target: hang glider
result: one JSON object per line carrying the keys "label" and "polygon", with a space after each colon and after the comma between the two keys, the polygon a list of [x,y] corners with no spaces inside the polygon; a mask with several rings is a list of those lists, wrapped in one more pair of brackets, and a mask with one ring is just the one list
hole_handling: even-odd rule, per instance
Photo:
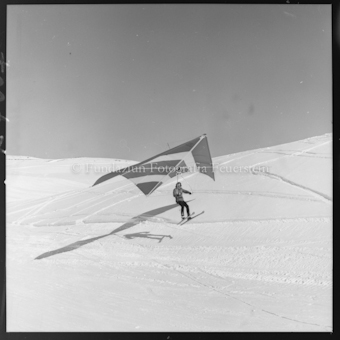
{"label": "hang glider", "polygon": [[215,180],[210,152],[206,134],[203,135],[157,155],[134,165],[106,174],[98,179],[93,185],[94,186],[120,175],[132,181],[147,197],[168,180],[176,176],[177,172],[199,172],[210,177]]}

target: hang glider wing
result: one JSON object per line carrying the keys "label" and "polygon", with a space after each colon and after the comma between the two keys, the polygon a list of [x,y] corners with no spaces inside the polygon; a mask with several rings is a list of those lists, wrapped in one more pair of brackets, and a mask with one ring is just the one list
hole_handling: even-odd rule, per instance
{"label": "hang glider wing", "polygon": [[210,177],[215,181],[212,162],[206,134],[196,138],[139,163],[107,174],[99,178],[93,185],[94,186],[120,175],[130,180],[147,196],[149,195],[169,179],[175,177],[177,171],[185,172],[192,171],[197,171]]}

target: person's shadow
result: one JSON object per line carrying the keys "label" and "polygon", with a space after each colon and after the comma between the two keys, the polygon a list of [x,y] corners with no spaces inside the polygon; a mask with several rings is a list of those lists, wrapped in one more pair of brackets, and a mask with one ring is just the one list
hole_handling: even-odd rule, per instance
{"label": "person's shadow", "polygon": [[[118,228],[107,234],[84,240],[78,241],[64,247],[44,253],[35,258],[37,260],[45,258],[62,253],[72,251],[81,247],[85,245],[108,236],[113,235],[121,231],[128,229],[141,222],[146,221],[151,218],[162,213],[177,207],[179,206],[176,204],[173,204],[155,209],[134,217],[124,224]],[[152,235],[155,236],[160,236],[167,237],[172,236],[160,235]],[[144,233],[131,234],[134,235],[139,235],[140,238],[140,234]],[[152,234],[148,236],[151,238]]]}
{"label": "person's shadow", "polygon": [[138,238],[146,238],[159,240],[159,242],[157,243],[159,243],[166,237],[170,237],[168,238],[172,239],[172,236],[170,235],[161,235],[151,234],[148,232],[139,232],[141,233],[137,233],[124,235],[124,237],[129,239]]}

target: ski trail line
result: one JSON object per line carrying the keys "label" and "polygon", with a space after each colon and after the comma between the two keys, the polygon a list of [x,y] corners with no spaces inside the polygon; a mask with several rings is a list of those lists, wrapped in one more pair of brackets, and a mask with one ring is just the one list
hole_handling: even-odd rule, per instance
{"label": "ski trail line", "polygon": [[266,172],[262,172],[260,173],[254,172],[252,168],[251,170],[254,175],[258,175],[265,176],[279,180],[280,180],[290,185],[311,193],[313,196],[317,197],[327,204],[332,204],[332,199],[328,196],[322,193],[315,190],[302,185],[294,182],[283,177],[272,173]]}
{"label": "ski trail line", "polygon": [[[38,208],[43,204],[45,205],[49,203],[57,201],[59,199],[61,199],[69,196],[70,197],[74,195],[78,194],[87,189],[87,188],[77,191],[73,191],[69,192],[69,191],[65,193],[61,193],[54,195],[48,197],[42,202],[37,203],[32,206],[13,211],[8,213],[8,215],[22,211],[26,210],[28,209],[33,210],[37,207]],[[45,198],[41,198],[38,200],[42,200]],[[25,216],[30,213],[28,212]],[[44,201],[48,200],[47,201],[47,202]]]}
{"label": "ski trail line", "polygon": [[321,146],[331,142],[332,141],[326,141],[326,142],[316,145],[315,145],[312,147],[302,150],[296,152],[291,154],[279,157],[269,160],[264,161],[251,165],[251,169],[252,168],[261,164],[272,162],[283,158],[286,157],[290,157],[298,155],[304,153],[308,151],[316,148],[321,147]]}
{"label": "ski trail line", "polygon": [[156,262],[164,266],[176,271],[186,277],[209,289],[210,289],[221,295],[227,296],[233,299],[249,306],[256,310],[256,309],[268,314],[295,322],[300,323],[311,325],[326,328],[331,328],[331,326],[321,325],[319,324],[306,322],[291,318],[283,316],[267,310],[265,309],[260,308],[249,303],[241,299],[235,297],[230,294],[222,292],[215,287],[211,285],[206,284],[193,277],[178,270],[167,264],[164,264],[160,263],[156,260],[153,260]]}
{"label": "ski trail line", "polygon": [[189,275],[180,271],[170,264],[160,262],[159,260],[155,260],[151,254],[149,253],[151,253],[149,249],[143,245],[139,244],[142,248],[146,249],[147,251],[150,255],[147,257],[153,261],[164,267],[168,268],[171,270],[173,270],[195,282],[209,289],[214,291],[219,294],[226,296],[242,303],[256,310],[256,309],[268,314],[284,319],[295,322],[305,324],[311,325],[324,328],[331,328],[331,326],[321,325],[319,324],[306,322],[291,318],[277,314],[268,310],[257,307],[252,304],[245,301],[239,298],[233,296],[229,293],[226,293],[222,292],[215,287],[211,285],[206,284],[202,282],[196,278]]}
{"label": "ski trail line", "polygon": [[[71,216],[71,217],[80,216],[82,215],[78,213],[88,209],[88,207],[86,207],[68,216],[65,216],[61,217],[53,222],[53,224],[54,224],[58,223],[66,218],[66,219]],[[107,197],[103,200],[99,200],[101,201],[92,204],[91,207],[91,208],[96,206],[97,205],[104,203],[107,201],[112,200],[112,198],[111,197]],[[91,200],[87,200],[87,201],[91,201],[99,198],[97,197],[93,198],[89,199]],[[61,209],[59,210],[64,210],[69,209],[67,208],[65,209]],[[85,203],[85,200],[84,202],[81,203]]]}
{"label": "ski trail line", "polygon": [[[184,273],[180,271],[170,264],[166,263],[163,263],[158,260],[154,259],[153,255],[149,249],[143,245],[137,242],[140,247],[146,249],[148,254],[146,255],[151,261],[155,262],[164,267],[177,272],[180,274],[197,283],[226,297],[226,296],[242,303],[256,310],[256,309],[273,316],[284,319],[294,322],[304,324],[311,325],[328,329],[328,328],[332,329],[332,327],[327,325],[322,325],[314,323],[307,322],[292,318],[286,317],[262,308],[260,308],[239,298],[235,297],[229,293],[225,293],[219,290],[215,287],[211,285],[206,284],[202,282],[196,278]],[[204,273],[206,272],[199,269]],[[119,236],[118,234],[113,236]],[[209,275],[209,273],[205,273]]]}
{"label": "ski trail line", "polygon": [[219,165],[219,166],[235,161],[249,156],[259,153],[260,153],[265,149],[260,149],[259,151],[253,152],[245,155],[239,156],[241,157],[234,158],[224,162],[220,163],[215,163]]}
{"label": "ski trail line", "polygon": [[95,212],[85,216],[85,217],[78,220],[75,222],[83,223],[84,220],[88,218],[98,214],[99,212],[107,209],[111,207],[119,204],[124,202],[125,201],[134,199],[134,198],[142,196],[143,195],[142,193],[131,197],[129,197],[118,202],[116,202],[111,205],[105,207],[96,211]]}
{"label": "ski trail line", "polygon": [[[66,197],[68,198],[76,194],[80,194],[83,190],[71,194],[67,193],[59,195],[56,197],[52,199],[50,199],[46,202],[37,204],[32,207],[30,207],[19,210],[9,213],[10,214],[16,213],[25,210],[30,209],[27,213],[16,220],[17,223],[21,223],[25,218],[29,218],[33,216],[41,216],[45,214],[35,214],[45,207],[51,203],[55,202],[61,199]],[[69,206],[66,208],[61,208],[53,211],[55,212],[65,210],[92,200],[98,199],[98,195],[81,202],[77,202],[76,204]],[[122,186],[108,192],[103,193],[101,196],[105,196],[109,194],[117,191],[120,189],[130,185],[131,184],[127,184]],[[66,217],[61,218],[62,219]]]}
{"label": "ski trail line", "polygon": [[[97,200],[95,199],[98,199],[98,196],[94,196],[96,197],[92,197],[86,200],[81,202],[77,202],[77,203],[66,208],[63,208],[55,210],[54,212],[57,211],[67,210],[78,205],[82,205],[82,204]],[[127,185],[122,186],[113,190],[104,193],[100,196],[108,196],[108,195],[118,191],[120,189],[130,185],[131,184],[127,184]],[[113,198],[109,197],[108,198],[93,205],[92,206],[92,207],[99,204],[104,203],[104,202],[109,200]],[[86,207],[82,209],[73,214],[69,215],[72,216],[76,216],[80,212],[87,209],[89,207]],[[54,224],[57,223],[67,217],[68,216],[65,217],[65,216],[58,219],[54,222]]]}

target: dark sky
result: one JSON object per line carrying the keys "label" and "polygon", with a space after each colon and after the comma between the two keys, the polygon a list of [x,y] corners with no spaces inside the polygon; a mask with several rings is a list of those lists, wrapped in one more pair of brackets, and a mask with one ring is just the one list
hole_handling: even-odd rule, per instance
{"label": "dark sky", "polygon": [[332,131],[332,92],[331,5],[182,5],[8,5],[7,56],[7,118],[7,154],[46,158],[99,157],[142,160],[173,146],[207,133],[212,156],[216,156],[289,142]]}

